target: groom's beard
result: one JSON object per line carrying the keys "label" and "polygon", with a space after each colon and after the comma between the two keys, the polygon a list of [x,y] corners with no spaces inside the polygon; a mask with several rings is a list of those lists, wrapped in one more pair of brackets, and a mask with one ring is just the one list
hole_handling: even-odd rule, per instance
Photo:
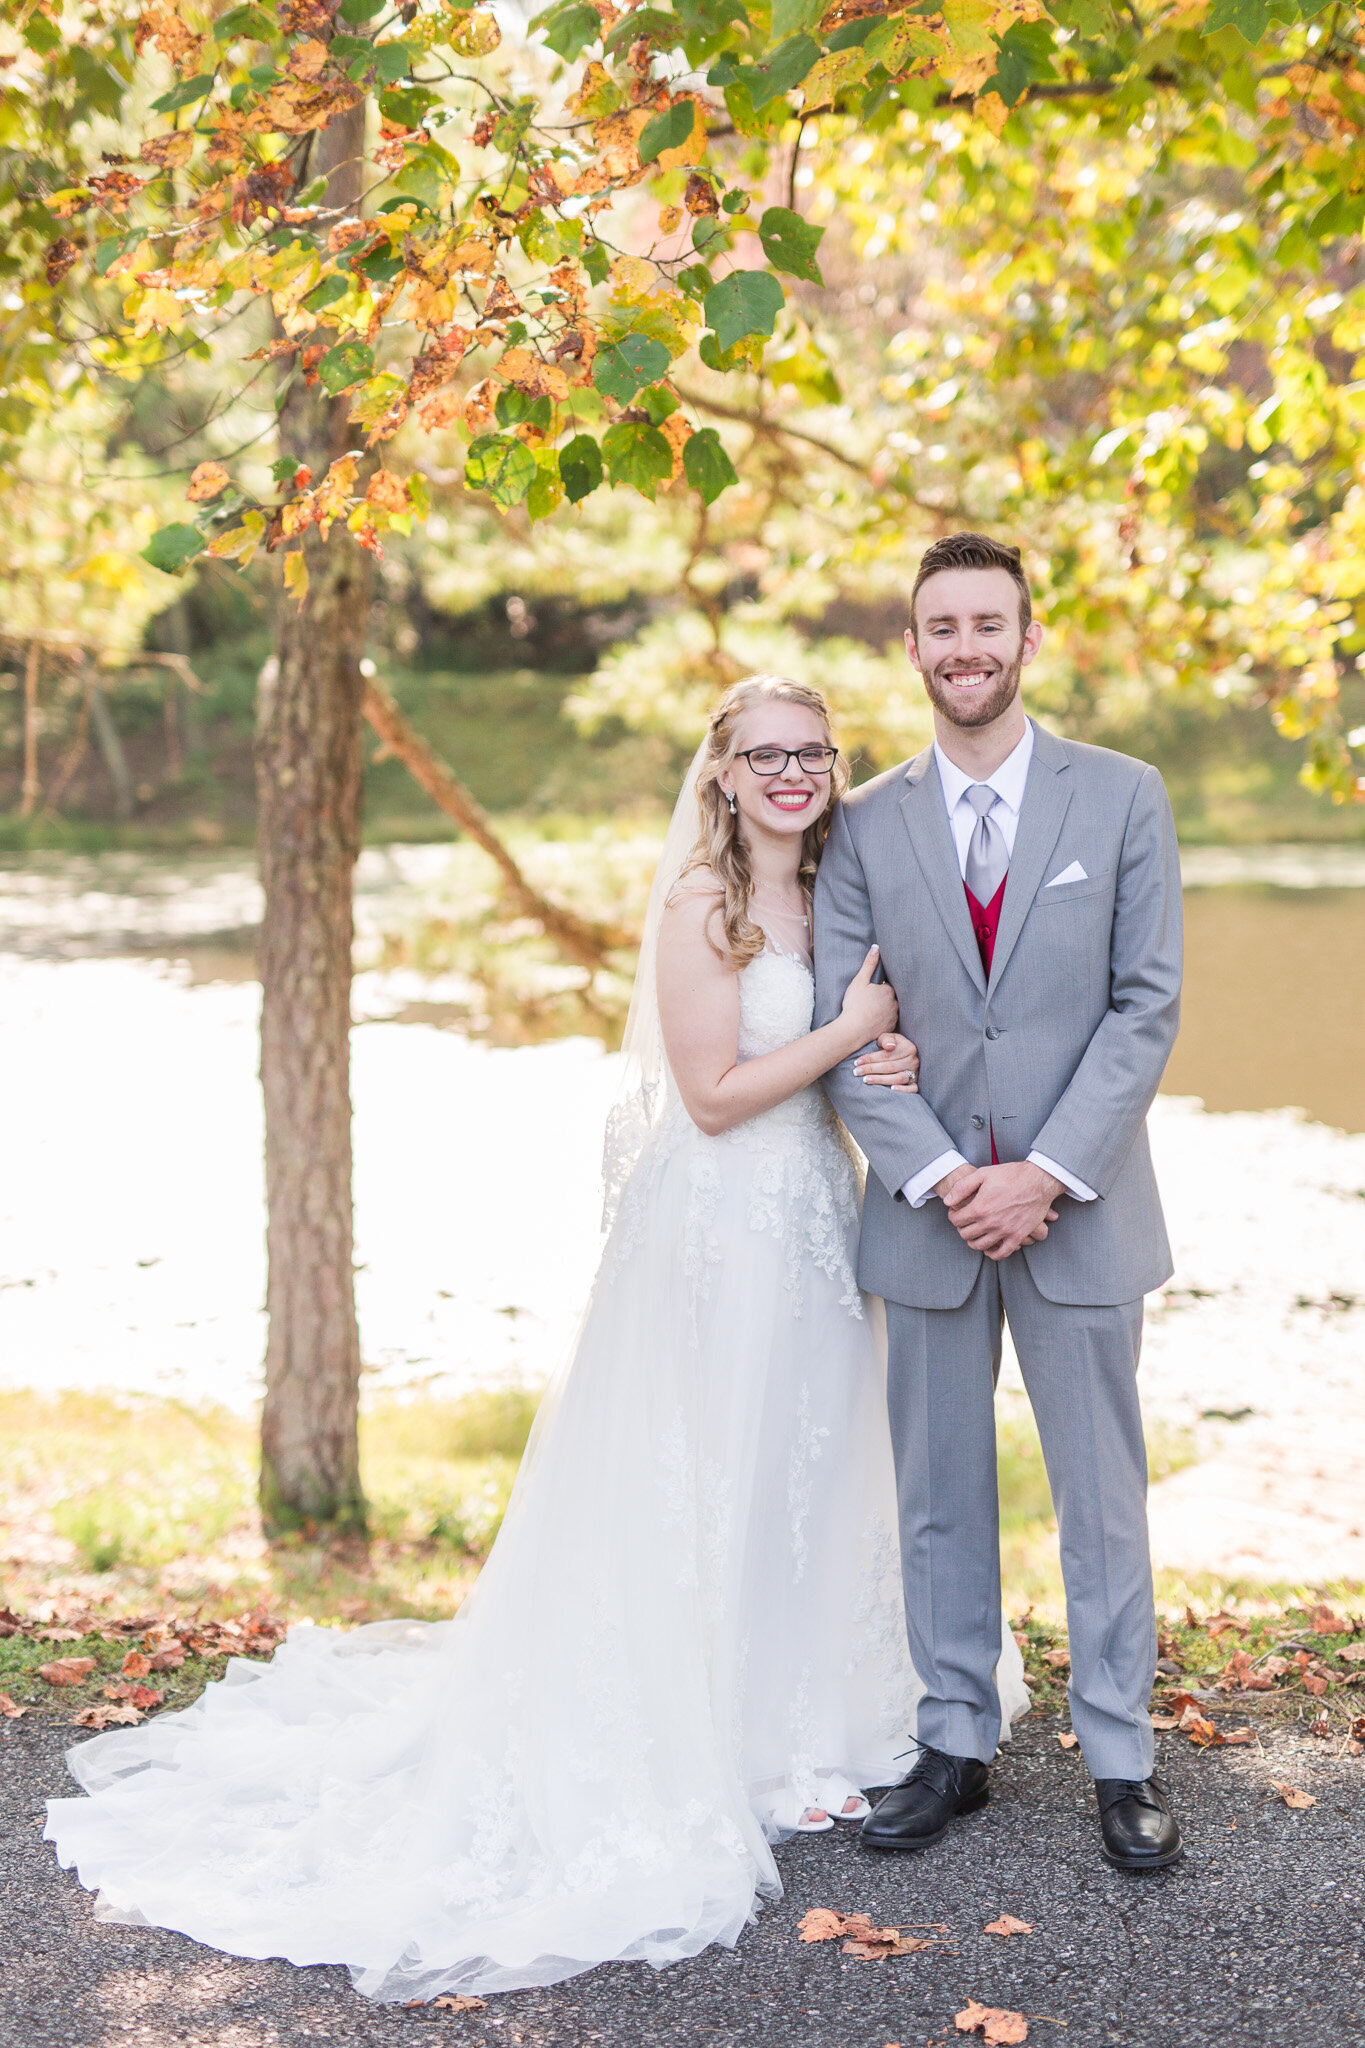
{"label": "groom's beard", "polygon": [[954,673],[966,673],[966,665],[958,661],[945,661],[935,668],[927,667],[922,671],[926,691],[933,705],[951,723],[963,729],[975,729],[992,723],[1006,711],[1019,691],[1022,671],[1022,651],[1007,667],[986,658],[973,662],[970,668],[996,672],[996,686],[970,706],[956,698],[945,678]]}

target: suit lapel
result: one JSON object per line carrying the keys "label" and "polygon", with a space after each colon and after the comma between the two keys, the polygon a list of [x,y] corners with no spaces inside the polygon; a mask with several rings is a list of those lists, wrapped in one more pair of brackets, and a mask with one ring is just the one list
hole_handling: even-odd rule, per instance
{"label": "suit lapel", "polygon": [[1017,828],[992,961],[991,988],[998,987],[1042,881],[1071,799],[1072,784],[1066,752],[1054,737],[1035,725],[1035,742]]}
{"label": "suit lapel", "polygon": [[973,932],[941,784],[931,747],[913,761],[906,775],[907,789],[901,800],[901,812],[917,858],[947,932],[977,989],[984,995],[986,983],[976,939]]}

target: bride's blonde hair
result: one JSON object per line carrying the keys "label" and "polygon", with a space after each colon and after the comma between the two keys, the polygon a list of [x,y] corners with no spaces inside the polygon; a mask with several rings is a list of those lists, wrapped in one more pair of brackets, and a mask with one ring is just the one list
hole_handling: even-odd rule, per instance
{"label": "bride's blonde hair", "polygon": [[[696,791],[700,820],[699,837],[678,879],[703,868],[711,870],[723,889],[721,912],[725,949],[738,967],[746,965],[765,950],[765,934],[750,916],[750,903],[754,885],[749,851],[739,831],[739,822],[719,784],[719,775],[736,759],[739,722],[747,712],[767,702],[798,705],[815,712],[830,735],[830,715],[824,698],[817,690],[774,673],[750,676],[730,687],[712,712]],[[849,786],[849,769],[841,755],[832,766],[830,801],[802,835],[798,879],[809,898],[823,848],[832,823],[834,805]]]}

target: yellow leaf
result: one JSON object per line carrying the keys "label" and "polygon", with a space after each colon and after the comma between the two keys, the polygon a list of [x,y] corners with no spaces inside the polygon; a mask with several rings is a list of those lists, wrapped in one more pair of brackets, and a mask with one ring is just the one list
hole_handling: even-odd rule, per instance
{"label": "yellow leaf", "polygon": [[293,596],[301,608],[307,594],[309,582],[307,565],[301,549],[287,554],[284,559],[284,582],[286,591]]}
{"label": "yellow leaf", "polygon": [[628,302],[644,297],[654,289],[658,280],[658,275],[653,265],[644,259],[623,254],[612,261],[609,274],[616,295]]}

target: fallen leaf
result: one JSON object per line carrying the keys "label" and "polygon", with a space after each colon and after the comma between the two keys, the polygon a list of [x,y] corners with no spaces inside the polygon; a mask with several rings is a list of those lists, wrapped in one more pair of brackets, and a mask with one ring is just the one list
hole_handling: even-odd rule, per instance
{"label": "fallen leaf", "polygon": [[159,1673],[178,1670],[186,1661],[186,1652],[182,1649],[173,1647],[158,1651],[149,1659],[152,1673]]}
{"label": "fallen leaf", "polygon": [[39,1640],[50,1642],[67,1642],[80,1640],[81,1631],[73,1628],[61,1627],[49,1627],[38,1631]]}
{"label": "fallen leaf", "polygon": [[1045,1653],[1042,1661],[1059,1668],[1065,1668],[1070,1666],[1070,1654],[1068,1649],[1056,1649]]}
{"label": "fallen leaf", "polygon": [[1223,1746],[1235,1746],[1251,1744],[1254,1740],[1254,1732],[1250,1726],[1221,1731],[1221,1742]]}
{"label": "fallen leaf", "polygon": [[28,1708],[18,1705],[8,1694],[0,1693],[0,1716],[11,1719],[17,1719],[28,1712]]}
{"label": "fallen leaf", "polygon": [[75,1725],[98,1731],[114,1726],[128,1726],[137,1724],[143,1717],[138,1708],[130,1703],[104,1705],[96,1704],[84,1708],[75,1718]]}
{"label": "fallen leaf", "polygon": [[1286,1782],[1273,1780],[1269,1782],[1271,1791],[1278,1794],[1283,1798],[1285,1805],[1293,1810],[1305,1810],[1316,1805],[1317,1801],[1315,1797]]}
{"label": "fallen leaf", "polygon": [[150,1659],[140,1651],[134,1650],[128,1652],[123,1660],[121,1668],[124,1675],[131,1678],[141,1678],[147,1676],[152,1668]]}
{"label": "fallen leaf", "polygon": [[1019,1934],[1026,1934],[1033,1931],[1033,1925],[1008,1914],[1002,1914],[998,1919],[985,1925],[983,1931],[1007,1938]]}
{"label": "fallen leaf", "polygon": [[1203,1748],[1219,1745],[1223,1739],[1212,1721],[1196,1714],[1182,1717],[1181,1730],[1187,1733],[1192,1744],[1197,1747]]}
{"label": "fallen leaf", "polygon": [[1150,1717],[1152,1728],[1157,1731],[1166,1732],[1178,1729],[1179,1725],[1179,1717],[1172,1714],[1157,1714]]}
{"label": "fallen leaf", "polygon": [[1260,1666],[1260,1671],[1273,1679],[1286,1675],[1292,1668],[1288,1659],[1279,1655],[1273,1655],[1263,1660]]}
{"label": "fallen leaf", "polygon": [[1308,1732],[1312,1736],[1319,1739],[1329,1739],[1333,1733],[1332,1724],[1328,1716],[1324,1714],[1313,1721],[1309,1726]]}
{"label": "fallen leaf", "polygon": [[1326,1635],[1343,1634],[1348,1632],[1349,1624],[1334,1612],[1329,1605],[1317,1605],[1312,1610],[1313,1632],[1319,1634]]}
{"label": "fallen leaf", "polygon": [[844,1931],[844,1916],[836,1911],[824,1908],[811,1908],[799,1923],[798,1931],[799,1939],[805,1943],[817,1943],[836,1938]]}
{"label": "fallen leaf", "polygon": [[1365,1662],[1365,1642],[1353,1642],[1342,1647],[1336,1654],[1341,1658],[1350,1662]]}
{"label": "fallen leaf", "polygon": [[1069,1751],[1078,1747],[1079,1739],[1074,1732],[1068,1731],[1059,1733],[1057,1738],[1062,1749]]}
{"label": "fallen leaf", "polygon": [[90,1657],[80,1658],[67,1658],[55,1660],[39,1667],[39,1676],[52,1686],[78,1686],[95,1670],[97,1660]]}
{"label": "fallen leaf", "polygon": [[469,2011],[478,2011],[486,2009],[487,2001],[473,1995],[440,1995],[431,2002],[434,2007],[458,2012]]}
{"label": "fallen leaf", "polygon": [[1315,1672],[1305,1672],[1303,1682],[1305,1690],[1315,1697],[1323,1696],[1328,1688],[1328,1682],[1326,1678]]}
{"label": "fallen leaf", "polygon": [[980,2032],[990,2048],[1008,2048],[1008,2044],[1024,2043],[1028,2037],[1028,2023],[1021,2013],[1003,2009],[985,2007],[971,1999],[965,2008],[955,2015],[955,2026],[960,2033]]}

